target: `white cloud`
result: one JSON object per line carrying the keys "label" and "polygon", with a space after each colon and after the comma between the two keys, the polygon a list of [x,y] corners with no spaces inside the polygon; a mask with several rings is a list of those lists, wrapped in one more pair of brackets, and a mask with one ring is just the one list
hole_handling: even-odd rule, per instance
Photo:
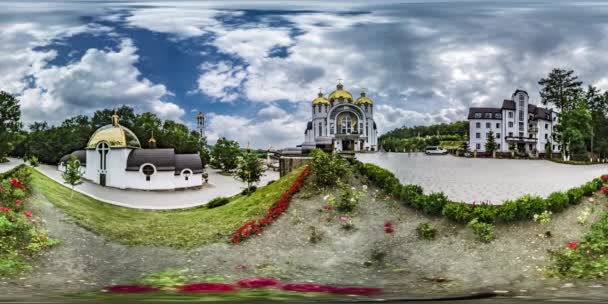
{"label": "white cloud", "polygon": [[258,117],[262,119],[269,119],[285,117],[287,115],[286,111],[274,105],[270,105],[270,106],[264,108],[259,111],[258,110],[257,117]]}
{"label": "white cloud", "polygon": [[247,74],[243,66],[233,65],[228,61],[223,61],[216,64],[205,63],[201,65],[201,69],[203,72],[198,80],[198,86],[199,90],[208,95],[214,97],[218,100],[224,102],[232,102],[238,97],[238,93],[236,92],[240,87]]}
{"label": "white cloud", "polygon": [[135,10],[132,15],[127,17],[126,20],[130,25],[147,29],[152,31],[176,34],[178,37],[183,38],[198,36],[208,32],[213,28],[221,25],[215,18],[219,13],[218,11],[209,9],[200,9],[161,7],[155,8],[147,8]]}

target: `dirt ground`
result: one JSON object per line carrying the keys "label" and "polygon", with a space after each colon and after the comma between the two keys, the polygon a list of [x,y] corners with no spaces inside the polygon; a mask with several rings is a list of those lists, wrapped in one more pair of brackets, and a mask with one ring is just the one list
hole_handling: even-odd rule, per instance
{"label": "dirt ground", "polygon": [[[218,243],[187,251],[168,248],[123,245],[105,241],[103,237],[80,227],[38,194],[34,199],[37,213],[46,219],[46,225],[52,237],[60,240],[60,244],[35,262],[34,271],[17,278],[0,278],[0,295],[8,297],[54,293],[58,294],[98,290],[107,285],[133,282],[143,274],[170,269],[186,269],[199,276],[222,276],[228,281],[255,276],[273,277],[290,282],[313,282],[340,285],[356,285],[384,288],[388,294],[403,296],[462,294],[474,291],[508,291],[512,295],[552,295],[561,290],[566,296],[571,289],[571,283],[545,278],[542,268],[547,262],[547,250],[565,247],[568,242],[578,240],[588,228],[577,223],[577,217],[587,206],[594,206],[590,223],[594,221],[605,208],[606,200],[596,197],[594,202],[585,202],[553,216],[553,220],[546,227],[533,222],[496,226],[496,240],[488,244],[479,243],[468,228],[437,218],[430,218],[404,207],[370,187],[362,199],[358,208],[351,214],[340,214],[323,210],[325,191],[304,200],[301,195],[296,196],[287,214],[282,216],[261,235],[235,246],[228,243]],[[415,231],[416,225],[427,221],[439,230],[437,238],[431,241],[418,240]],[[602,286],[592,282],[575,282],[575,286],[594,289]],[[342,228],[340,216],[347,216],[354,228],[347,230]],[[395,229],[394,234],[385,234],[384,226],[385,221],[390,221]],[[317,243],[310,242],[313,226],[320,236]],[[551,231],[552,238],[540,237],[546,231]],[[380,260],[372,258],[373,254],[385,257]]]}

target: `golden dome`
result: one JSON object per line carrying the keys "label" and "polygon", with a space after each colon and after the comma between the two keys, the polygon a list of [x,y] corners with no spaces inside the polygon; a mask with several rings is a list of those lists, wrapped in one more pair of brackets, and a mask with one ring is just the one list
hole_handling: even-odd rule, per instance
{"label": "golden dome", "polygon": [[313,100],[312,103],[313,105],[322,104],[329,104],[329,103],[328,99],[324,98],[322,92],[319,92],[318,97]]}
{"label": "golden dome", "polygon": [[361,96],[355,101],[355,104],[359,105],[362,104],[373,104],[372,100],[368,97],[367,97],[365,92],[361,92]]}
{"label": "golden dome", "polygon": [[352,97],[351,93],[343,89],[343,86],[340,82],[337,86],[337,89],[330,94],[328,98],[330,101],[341,98],[352,101]]}
{"label": "golden dome", "polygon": [[132,131],[125,127],[118,124],[118,118],[113,116],[113,124],[109,124],[102,127],[97,130],[91,137],[87,145],[87,149],[95,149],[100,142],[104,141],[108,143],[111,148],[141,148],[140,142],[137,137]]}

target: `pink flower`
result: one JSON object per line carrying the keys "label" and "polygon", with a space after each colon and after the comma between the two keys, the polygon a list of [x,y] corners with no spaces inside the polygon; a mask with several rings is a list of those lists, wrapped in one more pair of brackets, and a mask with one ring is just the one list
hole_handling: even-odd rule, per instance
{"label": "pink flower", "polygon": [[379,293],[383,290],[379,288],[354,287],[336,287],[330,292],[336,294],[356,295],[360,295],[367,296],[374,295]]}
{"label": "pink flower", "polygon": [[19,205],[23,202],[21,200],[17,199],[15,202],[16,205]]}
{"label": "pink flower", "polygon": [[577,248],[577,243],[575,242],[569,242],[571,243],[567,243],[569,244],[567,245],[569,249],[573,250]]}
{"label": "pink flower", "polygon": [[604,180],[604,182],[608,181],[608,175],[602,175],[601,178],[603,182]]}
{"label": "pink flower", "polygon": [[115,285],[113,286],[107,287],[105,290],[111,293],[144,293],[157,291],[159,289],[150,286],[144,285]]}
{"label": "pink flower", "polygon": [[384,223],[384,227],[388,227],[386,228],[391,227],[392,227],[392,223],[389,221],[387,221]]}
{"label": "pink flower", "polygon": [[344,216],[341,216],[340,219],[341,223],[342,221],[343,223],[348,221],[348,217]]}
{"label": "pink flower", "polygon": [[6,207],[0,207],[0,210],[4,212],[5,213],[9,213],[10,211],[10,209]]}
{"label": "pink flower", "polygon": [[604,187],[602,187],[601,190],[600,190],[602,194],[608,194],[608,188]]}
{"label": "pink flower", "polygon": [[194,283],[185,285],[177,286],[177,289],[182,292],[193,293],[208,293],[231,292],[237,289],[233,286],[228,284],[218,283]]}
{"label": "pink flower", "polygon": [[385,227],[385,233],[390,234],[392,234],[394,231],[395,230],[391,227]]}
{"label": "pink flower", "polygon": [[26,217],[31,218],[33,214],[31,211],[27,211],[24,213]]}
{"label": "pink flower", "polygon": [[284,285],[281,287],[283,290],[300,292],[331,292],[334,288],[334,287],[326,285],[322,285],[309,283],[305,283],[303,284],[288,284]]}
{"label": "pink flower", "polygon": [[240,287],[247,288],[262,288],[275,286],[279,285],[279,281],[276,280],[271,278],[248,278],[250,279],[246,279],[238,281],[237,283]]}

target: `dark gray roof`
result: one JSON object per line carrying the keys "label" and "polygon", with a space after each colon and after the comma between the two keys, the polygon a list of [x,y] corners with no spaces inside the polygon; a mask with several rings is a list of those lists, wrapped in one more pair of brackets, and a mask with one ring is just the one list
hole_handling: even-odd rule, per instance
{"label": "dark gray roof", "polygon": [[174,149],[136,149],[132,150],[127,159],[127,171],[139,171],[141,166],[147,163],[153,164],[156,168],[157,171],[173,171],[177,174],[180,174],[183,169],[191,169],[195,174],[203,172],[202,162],[198,154],[176,154]]}
{"label": "dark gray roof", "polygon": [[516,105],[514,101],[512,100],[503,100],[503,103],[501,108],[504,109],[510,110],[514,110],[516,109]]}
{"label": "dark gray roof", "polygon": [[60,160],[59,163],[67,163],[67,162],[72,156],[72,155],[76,156],[80,163],[80,166],[85,167],[86,167],[86,151],[84,150],[78,150],[68,154],[64,155]]}
{"label": "dark gray roof", "polygon": [[512,94],[514,95],[519,94],[517,93],[522,92],[526,94],[527,95],[529,94],[525,91],[520,89],[518,89]]}
{"label": "dark gray roof", "polygon": [[534,119],[540,119],[550,121],[552,120],[552,111],[553,110],[539,107],[529,104],[528,107],[528,113],[534,114]]}
{"label": "dark gray roof", "polygon": [[175,173],[176,175],[180,174],[183,169],[191,169],[194,174],[203,172],[203,167],[201,159],[198,154],[175,154]]}
{"label": "dark gray roof", "polygon": [[[501,120],[501,118],[497,118],[495,114],[501,114],[503,109],[499,108],[475,107],[477,108],[470,108],[469,110],[468,119],[490,119]],[[483,117],[479,118],[475,118],[475,113],[481,113]],[[493,117],[489,118],[486,118],[485,113],[491,113]]]}
{"label": "dark gray roof", "polygon": [[312,121],[309,121],[307,124],[307,126],[305,132],[306,134],[306,131],[312,130]]}

